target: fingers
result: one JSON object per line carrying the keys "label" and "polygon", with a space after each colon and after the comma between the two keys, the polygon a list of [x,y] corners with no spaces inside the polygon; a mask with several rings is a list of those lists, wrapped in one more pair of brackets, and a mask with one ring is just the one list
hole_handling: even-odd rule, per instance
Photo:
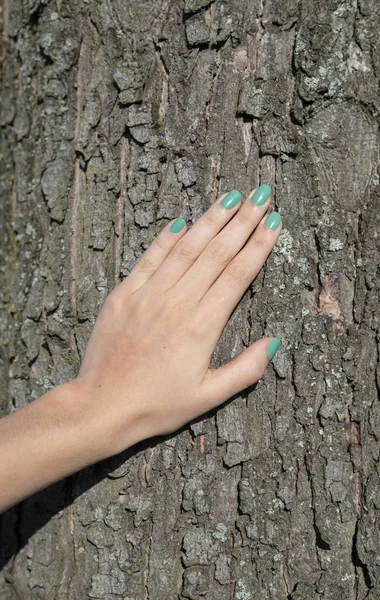
{"label": "fingers", "polygon": [[134,292],[147,282],[159,268],[174,247],[185,234],[187,229],[186,223],[183,218],[178,218],[167,224],[161,232],[157,236],[148,249],[144,252],[131,272],[125,280],[120,284],[120,288],[122,288],[130,293]]}
{"label": "fingers", "polygon": [[269,204],[269,198],[271,191],[270,187],[264,184],[256,192],[252,192],[230,222],[209,243],[193,264],[182,277],[177,284],[186,295],[191,293],[194,299],[200,300],[207,292],[218,277],[244,245],[264,215]]}
{"label": "fingers", "polygon": [[[132,293],[151,280],[154,285],[160,282],[161,286],[168,289],[180,281],[182,290],[185,284],[189,286],[193,295],[195,290],[200,299],[228,263],[244,244],[264,213],[267,207],[270,188],[264,184],[250,194],[240,211],[241,201],[241,193],[235,190],[220,197],[188,231],[185,221],[179,217],[164,228],[140,258],[133,270],[120,286]],[[190,269],[191,271],[185,282],[181,281]],[[237,214],[231,223],[227,223]],[[202,257],[198,264],[198,257]]]}
{"label": "fingers", "polygon": [[166,259],[155,276],[151,278],[151,283],[155,285],[159,283],[164,289],[168,289],[175,285],[178,280],[183,276],[207,245],[226,224],[236,212],[240,206],[241,194],[236,190],[233,191],[220,197],[197,221],[187,232]]}
{"label": "fingers", "polygon": [[281,232],[282,224],[280,215],[275,211],[262,219],[255,232],[245,246],[228,265],[201,300],[201,310],[205,319],[215,331],[215,335],[219,336],[231,313],[247,288],[258,274],[276,243]]}
{"label": "fingers", "polygon": [[209,369],[200,387],[201,400],[204,405],[205,412],[214,408],[249,386],[257,382],[263,376],[269,362],[274,356],[280,346],[281,341],[277,338],[270,338],[266,337],[257,341],[235,358],[229,363],[217,369]]}

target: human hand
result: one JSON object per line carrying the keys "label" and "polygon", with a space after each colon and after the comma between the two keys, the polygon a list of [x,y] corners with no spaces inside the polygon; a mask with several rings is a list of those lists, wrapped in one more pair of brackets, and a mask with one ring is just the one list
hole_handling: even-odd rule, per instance
{"label": "human hand", "polygon": [[279,213],[265,214],[269,205],[270,188],[263,184],[242,203],[240,193],[235,190],[219,198],[189,230],[183,219],[177,219],[165,226],[124,281],[109,294],[98,316],[88,344],[76,383],[89,403],[88,410],[102,427],[107,440],[105,454],[112,455],[143,439],[172,432],[198,416],[221,404],[233,395],[259,380],[280,344],[278,338],[261,338],[229,363],[217,369],[210,369],[210,361],[217,342],[229,317],[245,291],[260,270],[279,237],[282,225]]}
{"label": "human hand", "polygon": [[144,254],[128,277],[110,293],[98,316],[77,378],[54,388],[36,400],[0,420],[0,478],[3,484],[0,488],[0,513],[40,489],[91,464],[119,452],[145,438],[174,431],[191,420],[217,406],[261,377],[279,345],[277,338],[264,338],[256,342],[228,364],[216,369],[209,368],[213,351],[228,318],[244,292],[261,268],[277,240],[281,229],[281,217],[276,211],[264,218],[269,202],[270,187],[263,185],[241,205],[239,192],[235,191],[223,196],[187,231],[183,219],[178,219],[164,228]]}

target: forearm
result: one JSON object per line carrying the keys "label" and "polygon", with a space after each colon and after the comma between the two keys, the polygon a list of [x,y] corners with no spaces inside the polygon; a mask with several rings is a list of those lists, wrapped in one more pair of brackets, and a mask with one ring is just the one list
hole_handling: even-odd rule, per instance
{"label": "forearm", "polygon": [[82,402],[80,389],[71,381],[70,383],[58,386],[27,406],[0,420],[0,513],[39,490],[113,453],[106,448],[101,436],[101,424],[98,425],[89,407],[88,401]]}

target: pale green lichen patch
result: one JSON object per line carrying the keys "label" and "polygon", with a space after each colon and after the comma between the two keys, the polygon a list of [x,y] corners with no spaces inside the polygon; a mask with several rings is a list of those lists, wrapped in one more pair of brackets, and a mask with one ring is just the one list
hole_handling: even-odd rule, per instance
{"label": "pale green lichen patch", "polygon": [[318,89],[319,83],[319,79],[318,79],[315,77],[311,77],[305,76],[303,80],[304,85],[310,90],[312,91],[316,91]]}
{"label": "pale green lichen patch", "polygon": [[330,76],[331,72],[332,72],[331,68],[323,66],[320,66],[318,70],[321,77],[325,77]]}
{"label": "pale green lichen patch", "polygon": [[212,534],[214,538],[219,540],[223,542],[227,541],[228,535],[228,530],[226,526],[222,523],[218,523],[216,526],[216,531]]}
{"label": "pale green lichen patch", "polygon": [[37,380],[38,385],[42,386],[46,391],[53,389],[55,386],[51,380],[48,376],[49,375],[44,375],[42,379]]}
{"label": "pale green lichen patch", "polygon": [[[276,255],[280,254],[284,256],[288,262],[292,262],[291,250],[293,246],[293,239],[289,232],[286,228],[283,228],[277,243],[273,250]],[[277,265],[282,262],[279,256],[275,256],[275,264]]]}
{"label": "pale green lichen patch", "polygon": [[239,600],[251,600],[252,596],[251,593],[250,593],[242,580],[238,580],[237,584],[236,595],[236,599]]}
{"label": "pale green lichen patch", "polygon": [[308,261],[305,257],[301,257],[301,258],[297,260],[297,265],[302,273],[306,275],[308,273],[309,269],[309,265]]}
{"label": "pale green lichen patch", "polygon": [[329,249],[331,251],[336,251],[341,250],[344,246],[343,242],[342,241],[338,239],[333,238],[330,240]]}

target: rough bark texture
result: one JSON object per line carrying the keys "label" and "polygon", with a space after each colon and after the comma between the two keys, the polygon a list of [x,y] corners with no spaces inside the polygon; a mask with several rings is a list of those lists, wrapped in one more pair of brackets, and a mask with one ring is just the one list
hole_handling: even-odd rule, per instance
{"label": "rough bark texture", "polygon": [[273,204],[283,215],[284,228],[277,248],[234,312],[215,351],[213,367],[228,361],[262,334],[274,334],[286,341],[260,383],[175,435],[149,441],[48,488],[7,512],[1,520],[0,596],[4,600],[80,600],[85,599],[164,600],[205,598],[212,600],[374,600],[380,598],[380,373],[377,364],[379,341],[379,146],[380,10],[378,0],[38,0],[3,0],[1,150],[1,331],[0,362],[1,416],[23,406],[55,385],[75,377],[95,317],[108,292],[132,269],[139,256],[169,220],[181,214],[191,225],[222,192],[238,187],[244,194],[263,181],[273,186]]}

